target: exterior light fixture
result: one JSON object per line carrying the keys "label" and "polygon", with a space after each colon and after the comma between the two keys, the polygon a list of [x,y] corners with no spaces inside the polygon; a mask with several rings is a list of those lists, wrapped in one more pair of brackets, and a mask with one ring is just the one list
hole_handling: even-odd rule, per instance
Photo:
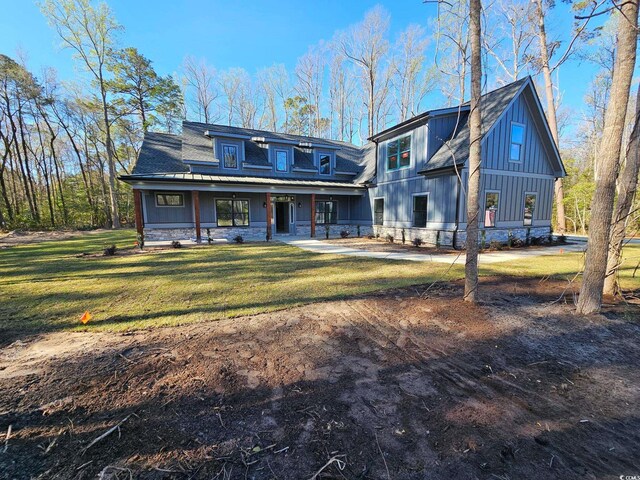
{"label": "exterior light fixture", "polygon": [[264,203],[263,201],[263,208],[266,208],[267,206],[266,200]]}
{"label": "exterior light fixture", "polygon": [[233,200],[234,199],[236,198],[236,194],[234,192],[232,195]]}
{"label": "exterior light fixture", "polygon": [[300,202],[298,202],[297,206],[299,207],[297,208],[302,208],[302,203]]}

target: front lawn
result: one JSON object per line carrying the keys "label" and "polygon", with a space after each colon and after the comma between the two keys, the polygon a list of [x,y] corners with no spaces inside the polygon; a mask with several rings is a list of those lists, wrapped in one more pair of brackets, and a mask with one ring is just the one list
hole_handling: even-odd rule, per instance
{"label": "front lawn", "polygon": [[[196,322],[277,310],[308,303],[345,297],[378,290],[430,282],[444,275],[448,266],[443,264],[404,262],[315,254],[278,243],[232,244],[167,250],[113,257],[81,257],[82,253],[97,253],[113,242],[121,248],[132,248],[136,232],[126,230],[96,234],[84,234],[72,239],[31,244],[0,250],[0,337],[4,340],[26,334],[67,329],[98,329],[121,330]],[[93,319],[85,328],[78,322],[85,309],[91,312]],[[444,278],[459,278],[462,266],[455,266]]]}
{"label": "front lawn", "polygon": [[[82,253],[97,253],[113,242],[121,248],[133,248],[135,233],[129,230],[114,232],[85,234],[69,239],[23,245],[0,250],[0,344],[27,334],[69,329],[120,330],[189,323],[273,311],[303,304],[340,298],[385,289],[432,282],[436,279],[458,279],[463,277],[463,265],[450,266],[441,263],[403,262],[311,253],[278,243],[232,244],[168,250],[114,257],[89,256],[83,257]],[[561,255],[539,257],[482,266],[482,275],[557,276],[569,278],[582,267],[583,254],[567,253]],[[640,245],[635,245],[625,250],[626,259],[622,271],[622,284],[625,289],[640,288],[640,279],[633,277],[634,269],[640,259]],[[94,318],[86,327],[79,324],[79,318],[86,309]]]}

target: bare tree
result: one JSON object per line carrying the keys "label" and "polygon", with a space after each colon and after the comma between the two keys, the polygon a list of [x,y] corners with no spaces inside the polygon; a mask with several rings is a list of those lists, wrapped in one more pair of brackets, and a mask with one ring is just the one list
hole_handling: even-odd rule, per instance
{"label": "bare tree", "polygon": [[216,73],[214,68],[210,66],[203,60],[197,60],[193,57],[187,56],[183,63],[184,77],[187,85],[192,92],[193,96],[193,104],[197,113],[199,120],[205,123],[212,123],[216,120],[213,111],[215,101],[219,96],[216,86]]}
{"label": "bare tree", "polygon": [[531,28],[534,18],[534,4],[529,0],[497,0],[489,7],[490,13],[488,21],[493,25],[492,30],[484,32],[483,41],[484,48],[497,68],[495,81],[499,86],[515,81],[525,73],[531,63],[530,49],[535,39],[535,33]]}
{"label": "bare tree", "polygon": [[395,46],[393,65],[393,80],[395,88],[395,97],[398,110],[398,120],[403,121],[419,112],[420,105],[425,96],[434,86],[434,69],[425,69],[426,50],[428,43],[425,31],[421,26],[413,24],[408,26],[406,30],[400,33],[398,40]]}
{"label": "bare tree", "polygon": [[83,65],[91,74],[96,82],[100,101],[102,108],[102,116],[107,158],[112,224],[112,228],[119,228],[120,224],[117,194],[116,170],[111,133],[110,104],[109,106],[106,72],[108,63],[112,61],[114,37],[122,28],[116,21],[106,3],[102,3],[95,7],[87,0],[46,0],[42,6],[42,10],[49,22],[55,29],[65,46],[72,49],[82,61]]}
{"label": "bare tree", "polygon": [[629,99],[631,82],[636,61],[638,14],[638,0],[626,0],[618,7],[622,16],[619,23],[616,50],[615,64],[611,87],[611,92],[605,116],[605,121],[599,157],[599,173],[591,206],[591,218],[583,278],[577,309],[578,313],[587,314],[599,311],[601,306],[604,282],[607,271],[607,260],[615,193],[616,182],[619,166],[619,160],[622,147],[626,113]]}
{"label": "bare tree", "polygon": [[340,52],[360,69],[361,79],[365,94],[365,104],[367,108],[367,129],[369,138],[377,131],[376,117],[380,117],[380,107],[386,100],[388,89],[389,70],[384,61],[390,45],[386,37],[390,22],[389,15],[381,6],[376,6],[366,14],[363,21],[353,26],[346,32],[339,34],[337,42]]}
{"label": "bare tree", "polygon": [[323,84],[326,62],[326,47],[322,44],[310,48],[303,56],[299,58],[295,68],[295,72],[297,83],[295,88],[299,96],[306,98],[308,103],[313,106],[314,114],[313,120],[310,124],[310,135],[314,136],[319,134],[322,116],[321,111],[321,104],[323,89]]}
{"label": "bare tree", "polygon": [[243,81],[245,81],[246,71],[241,68],[231,68],[221,74],[220,85],[222,89],[226,102],[225,106],[223,108],[226,112],[227,125],[234,125],[234,118],[238,115],[237,111],[240,91]]}
{"label": "bare tree", "polygon": [[[262,94],[264,98],[264,114],[261,123],[261,127],[275,132],[280,130],[281,123],[280,119],[283,112],[286,99],[290,97],[290,90],[288,73],[284,65],[278,64],[259,71],[257,77],[258,86],[262,90]],[[286,117],[283,122],[286,124]]]}
{"label": "bare tree", "polygon": [[481,117],[482,45],[481,44],[481,0],[470,0],[469,10],[470,14],[470,24],[469,28],[471,52],[471,95],[469,123],[470,137],[470,146],[468,164],[469,168],[467,200],[466,257],[465,268],[465,287],[464,300],[474,303],[478,301],[478,232],[481,159],[482,122]]}

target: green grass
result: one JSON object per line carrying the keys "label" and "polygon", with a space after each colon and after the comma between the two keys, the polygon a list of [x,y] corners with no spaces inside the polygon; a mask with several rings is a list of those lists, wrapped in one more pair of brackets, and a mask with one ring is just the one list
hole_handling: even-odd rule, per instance
{"label": "green grass", "polygon": [[[69,240],[32,244],[0,250],[0,337],[65,329],[122,330],[204,321],[277,310],[318,301],[335,299],[378,290],[433,281],[445,272],[447,265],[409,262],[396,262],[312,253],[278,243],[232,244],[167,250],[135,255],[108,257],[76,257],[83,252],[100,253],[105,245],[114,243],[121,247],[131,247],[136,239],[133,231],[120,231],[80,236]],[[86,327],[79,324],[79,318],[86,309],[95,317]],[[456,267],[448,273],[447,278],[459,277],[463,269]]]}
{"label": "green grass", "polygon": [[[121,248],[132,248],[135,238],[134,231],[122,231],[80,235],[72,239],[31,244],[0,250],[0,343],[29,334],[63,330],[107,330],[118,331],[219,319],[282,309],[313,302],[336,299],[379,290],[431,282],[437,278],[454,279],[463,277],[463,265],[455,265],[447,274],[448,264],[402,262],[316,254],[278,243],[234,244],[188,248],[114,257],[77,257],[84,252],[99,253],[107,245],[114,243]],[[481,268],[482,275],[571,276],[581,268],[582,255],[574,253],[487,265]],[[640,245],[626,248],[626,260],[622,270],[622,285],[627,289],[640,287],[640,280],[632,277],[633,269],[640,259]],[[87,326],[82,326],[78,320],[86,309],[95,317]]]}

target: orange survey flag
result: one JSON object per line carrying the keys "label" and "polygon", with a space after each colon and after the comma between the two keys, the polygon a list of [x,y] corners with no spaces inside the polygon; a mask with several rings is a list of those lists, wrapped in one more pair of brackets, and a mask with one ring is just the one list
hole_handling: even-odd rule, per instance
{"label": "orange survey flag", "polygon": [[92,316],[89,311],[85,311],[80,320],[83,324],[87,324],[92,318]]}

